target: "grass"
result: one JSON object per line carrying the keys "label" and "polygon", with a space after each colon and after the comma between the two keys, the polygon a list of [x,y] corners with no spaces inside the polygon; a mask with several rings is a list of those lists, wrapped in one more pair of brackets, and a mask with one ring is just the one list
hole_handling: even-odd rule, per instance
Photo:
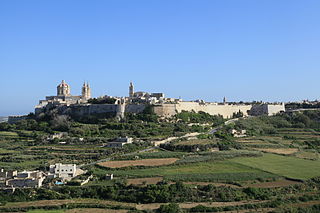
{"label": "grass", "polygon": [[289,156],[284,156],[273,154],[263,154],[263,156],[255,158],[237,158],[229,160],[231,162],[250,167],[263,170],[264,171],[272,173],[277,175],[295,179],[306,180],[320,175],[320,160],[315,161],[307,160]]}
{"label": "grass", "polygon": [[257,178],[276,177],[276,175],[271,175],[258,169],[253,168],[243,165],[229,161],[223,161],[221,162],[204,162],[182,165],[163,166],[159,167],[151,168],[137,168],[122,170],[113,170],[103,169],[95,167],[94,173],[98,175],[102,175],[108,173],[112,173],[116,176],[127,177],[134,177],[132,178],[142,177],[163,176],[171,180],[180,179],[184,177],[189,180],[193,175],[192,181],[217,181],[215,180],[223,181],[224,179],[228,181],[240,181],[244,179],[249,179],[253,180]]}
{"label": "grass", "polygon": [[6,137],[10,136],[8,137],[16,137],[19,135],[15,132],[3,131],[0,131],[0,136]]}
{"label": "grass", "polygon": [[136,153],[129,155],[117,157],[116,156],[115,160],[130,160],[137,159],[134,157],[138,156],[139,159],[145,159],[162,158],[179,158],[184,157],[184,156],[193,154],[194,153],[180,152],[162,151],[154,151],[154,152]]}
{"label": "grass", "polygon": [[214,138],[216,139],[198,139],[186,140],[180,141],[175,143],[175,145],[197,145],[201,144],[202,145],[211,144],[214,143],[215,145],[218,141],[218,139]]}
{"label": "grass", "polygon": [[0,168],[3,168],[11,170],[16,169],[20,170],[29,169],[34,169],[40,167],[38,166],[44,165],[44,160],[26,160],[22,162],[0,162]]}

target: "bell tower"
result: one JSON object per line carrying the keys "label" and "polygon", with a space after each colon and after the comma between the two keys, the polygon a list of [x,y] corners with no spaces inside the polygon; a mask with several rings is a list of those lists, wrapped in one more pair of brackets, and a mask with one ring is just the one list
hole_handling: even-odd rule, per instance
{"label": "bell tower", "polygon": [[91,97],[91,90],[89,84],[89,83],[84,82],[83,86],[82,87],[82,98],[86,100],[90,99]]}
{"label": "bell tower", "polygon": [[129,97],[133,97],[134,95],[134,86],[132,82],[130,82],[129,89]]}

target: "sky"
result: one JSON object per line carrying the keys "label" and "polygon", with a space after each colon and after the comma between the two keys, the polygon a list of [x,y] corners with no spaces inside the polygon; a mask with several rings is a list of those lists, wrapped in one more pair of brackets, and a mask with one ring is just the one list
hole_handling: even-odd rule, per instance
{"label": "sky", "polygon": [[85,80],[90,83],[93,97],[104,95],[127,96],[130,81],[134,82],[137,91],[164,92],[166,96],[191,100],[202,99],[206,101],[222,101],[224,96],[230,101],[292,101],[320,99],[320,12],[320,0],[127,0],[0,0],[0,115],[17,115],[32,112],[38,101],[46,96],[56,94],[56,86],[64,79],[71,87],[71,93],[78,96],[81,92],[81,86]]}

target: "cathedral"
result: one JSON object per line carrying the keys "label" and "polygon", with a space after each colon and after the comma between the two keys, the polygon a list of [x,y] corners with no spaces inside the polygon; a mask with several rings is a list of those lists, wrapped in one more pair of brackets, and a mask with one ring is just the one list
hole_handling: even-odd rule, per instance
{"label": "cathedral", "polygon": [[63,80],[62,81],[57,87],[57,95],[55,96],[46,96],[46,100],[40,100],[38,105],[36,106],[36,110],[38,107],[38,109],[46,107],[53,107],[59,105],[67,105],[76,104],[87,103],[87,102],[91,97],[91,89],[89,85],[89,83],[84,82],[83,87],[82,85],[81,95],[77,96],[71,95],[71,89],[69,85]]}
{"label": "cathedral", "polygon": [[199,101],[183,101],[182,99],[170,98],[165,97],[164,93],[151,93],[140,91],[135,91],[134,83],[130,82],[128,97],[123,97],[101,96],[96,99],[102,99],[102,103],[88,103],[88,101],[91,97],[91,89],[88,82],[86,82],[82,85],[81,94],[77,96],[71,95],[71,87],[63,80],[57,87],[57,95],[53,96],[47,96],[45,100],[40,100],[38,105],[35,108],[35,114],[37,115],[48,112],[53,109],[56,109],[59,114],[65,114],[73,116],[98,115],[108,115],[113,114],[118,117],[123,117],[125,112],[130,113],[139,113],[143,112],[146,106],[151,106],[154,113],[162,117],[169,117],[184,111],[205,112],[214,115],[220,115],[226,118],[231,118],[234,113],[242,112],[244,116],[253,115],[263,115],[261,114],[271,115],[285,111],[285,107],[283,103],[246,104],[239,103],[231,104],[224,98],[223,103]]}

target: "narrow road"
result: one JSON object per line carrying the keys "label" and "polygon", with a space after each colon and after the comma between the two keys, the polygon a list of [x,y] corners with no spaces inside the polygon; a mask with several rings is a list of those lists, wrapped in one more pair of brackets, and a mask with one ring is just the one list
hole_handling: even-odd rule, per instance
{"label": "narrow road", "polygon": [[227,125],[233,123],[238,120],[240,119],[238,118],[233,118],[235,119],[228,120],[224,122],[224,124],[219,126],[215,128],[210,130],[209,133],[209,134],[213,134],[217,132],[218,130],[222,129],[224,125]]}
{"label": "narrow road", "polygon": [[[188,133],[182,136],[176,137],[171,137],[158,141],[152,141],[153,147],[146,148],[146,149],[129,153],[126,153],[119,156],[127,156],[140,153],[147,152],[151,151],[155,149],[158,149],[160,144],[165,144],[177,139],[184,138],[195,137],[204,133],[194,132],[192,133]],[[224,122],[224,124],[210,130],[209,133],[209,134],[213,134],[217,132],[218,130],[222,129],[224,125],[227,125],[233,123],[238,120],[239,120],[239,118],[235,118]],[[97,164],[98,163],[100,163],[112,160],[113,157],[109,157],[104,159],[103,159],[86,164],[79,165],[79,167],[80,167]]]}

